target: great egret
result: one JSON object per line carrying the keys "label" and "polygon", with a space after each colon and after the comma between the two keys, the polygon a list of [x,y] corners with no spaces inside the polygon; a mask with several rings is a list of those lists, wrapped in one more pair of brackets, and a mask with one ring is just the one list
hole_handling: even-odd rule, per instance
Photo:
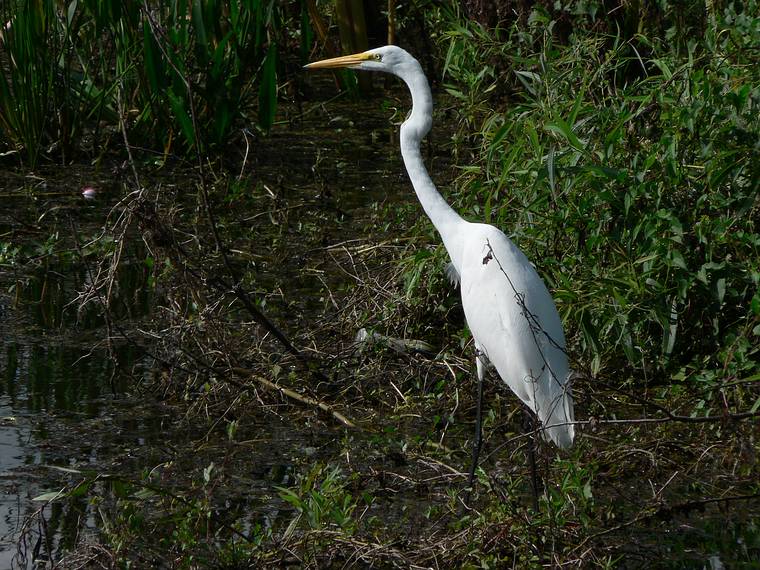
{"label": "great egret", "polygon": [[306,69],[347,68],[390,73],[402,79],[412,94],[412,111],[400,128],[400,142],[403,161],[419,201],[441,236],[451,260],[450,276],[460,284],[463,309],[477,349],[476,366],[480,387],[489,362],[494,366],[505,383],[540,419],[544,436],[562,448],[571,447],[574,438],[573,403],[568,380],[569,370],[561,321],[547,288],[527,258],[502,231],[490,225],[467,222],[454,211],[438,192],[425,167],[420,152],[420,142],[431,129],[433,104],[430,88],[419,62],[406,51],[396,46],[386,46],[360,53],[315,62],[307,65]]}

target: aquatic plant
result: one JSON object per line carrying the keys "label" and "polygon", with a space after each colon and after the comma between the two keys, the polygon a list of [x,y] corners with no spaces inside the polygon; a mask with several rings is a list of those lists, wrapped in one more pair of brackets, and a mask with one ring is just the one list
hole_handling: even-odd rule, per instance
{"label": "aquatic plant", "polygon": [[[53,0],[24,0],[2,4],[0,19],[5,23],[0,41],[0,128],[9,152],[22,150],[25,162],[34,167],[42,153],[66,161],[82,147],[98,156],[123,122],[135,139],[167,154],[176,150],[179,154],[225,142],[249,106],[257,107],[258,125],[265,130],[271,127],[276,113],[280,46],[290,40],[284,29],[293,17],[293,27],[309,27],[309,19],[299,16],[306,9],[298,2],[282,3],[271,0],[253,0],[245,2],[161,2],[153,5],[92,0],[72,1],[64,7]],[[298,35],[303,43],[311,40],[305,29]],[[124,141],[117,135],[116,145]]]}

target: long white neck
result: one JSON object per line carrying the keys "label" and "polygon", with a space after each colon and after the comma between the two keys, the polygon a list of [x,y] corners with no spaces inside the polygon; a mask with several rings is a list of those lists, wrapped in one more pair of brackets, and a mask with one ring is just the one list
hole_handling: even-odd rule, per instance
{"label": "long white neck", "polygon": [[426,78],[418,62],[414,61],[414,66],[407,67],[399,76],[405,81],[412,95],[412,112],[402,125],[400,132],[400,141],[402,157],[411,182],[424,210],[440,234],[454,265],[459,272],[461,254],[457,238],[461,225],[466,223],[451,207],[438,192],[425,167],[420,150],[420,142],[429,131],[432,123],[432,110],[433,106],[432,95]]}

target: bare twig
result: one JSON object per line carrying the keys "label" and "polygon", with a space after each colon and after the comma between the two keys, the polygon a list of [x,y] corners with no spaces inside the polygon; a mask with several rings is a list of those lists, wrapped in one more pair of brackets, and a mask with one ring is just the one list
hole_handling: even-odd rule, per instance
{"label": "bare twig", "polygon": [[311,407],[316,407],[325,412],[331,415],[342,424],[350,428],[356,428],[356,425],[343,415],[333,409],[328,405],[312,398],[305,396],[287,388],[280,386],[263,377],[256,374],[252,371],[237,367],[232,369],[232,372],[240,376],[246,377],[254,380],[267,389],[278,392],[290,399]]}

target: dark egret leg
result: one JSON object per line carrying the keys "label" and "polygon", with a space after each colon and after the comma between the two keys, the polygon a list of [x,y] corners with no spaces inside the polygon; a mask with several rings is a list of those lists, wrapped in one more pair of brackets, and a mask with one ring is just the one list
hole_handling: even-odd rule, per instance
{"label": "dark egret leg", "polygon": [[534,510],[538,512],[539,506],[539,494],[543,489],[543,485],[538,473],[536,458],[536,442],[535,442],[537,423],[535,415],[526,409],[524,413],[523,431],[528,434],[527,450],[531,473],[531,486]]}
{"label": "dark egret leg", "polygon": [[477,374],[478,379],[477,388],[475,430],[472,449],[472,456],[468,482],[468,486],[471,490],[474,484],[475,474],[482,442],[482,403],[483,381],[486,367],[484,361],[485,355],[477,348],[476,362]]}

